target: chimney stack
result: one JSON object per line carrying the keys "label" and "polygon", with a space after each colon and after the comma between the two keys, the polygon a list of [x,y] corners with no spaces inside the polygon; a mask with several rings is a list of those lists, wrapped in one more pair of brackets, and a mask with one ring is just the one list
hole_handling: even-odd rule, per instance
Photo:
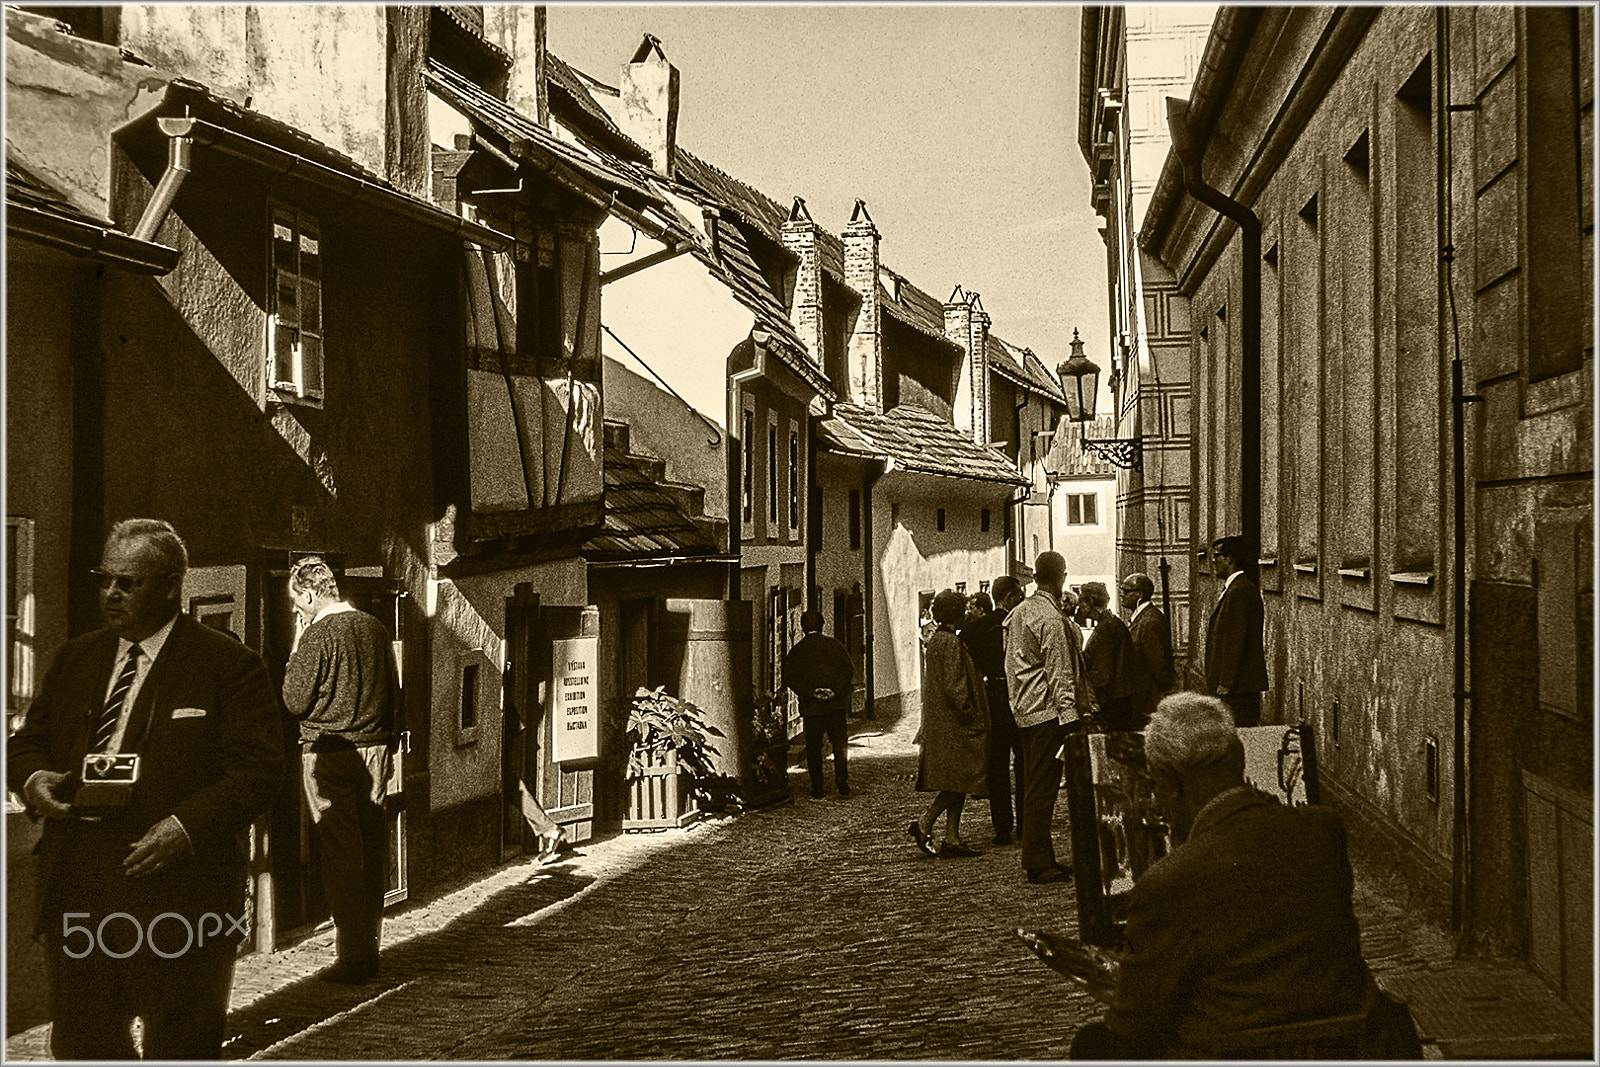
{"label": "chimney stack", "polygon": [[857,199],[851,220],[843,232],[845,283],[860,297],[861,305],[849,340],[848,357],[849,394],[852,401],[873,411],[881,412],[883,408],[881,353],[881,308],[878,291],[880,235],[869,215],[864,200]]}
{"label": "chimney stack", "polygon": [[634,56],[623,69],[619,86],[623,130],[649,152],[654,170],[668,178],[675,175],[675,145],[679,98],[679,72],[665,57],[659,39],[647,33]]}
{"label": "chimney stack", "polygon": [[969,434],[976,444],[985,445],[989,442],[988,398],[989,394],[989,363],[987,349],[988,328],[991,320],[982,307],[979,293],[965,293],[958,284],[943,309],[946,337],[962,347],[964,354],[958,373],[953,418],[956,426]]}
{"label": "chimney stack", "polygon": [[791,319],[813,362],[822,367],[824,360],[822,326],[821,271],[817,245],[818,228],[808,211],[802,198],[796,197],[788,218],[782,225],[781,236],[783,246],[798,257],[791,312]]}

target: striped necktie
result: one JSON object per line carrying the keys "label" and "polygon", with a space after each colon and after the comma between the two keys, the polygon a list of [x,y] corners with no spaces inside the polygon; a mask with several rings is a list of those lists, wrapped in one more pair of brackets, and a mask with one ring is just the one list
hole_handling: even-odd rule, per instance
{"label": "striped necktie", "polygon": [[138,662],[142,649],[135,643],[129,649],[122,669],[105,704],[90,752],[105,752],[110,750],[110,745],[120,722],[124,703],[137,675]]}

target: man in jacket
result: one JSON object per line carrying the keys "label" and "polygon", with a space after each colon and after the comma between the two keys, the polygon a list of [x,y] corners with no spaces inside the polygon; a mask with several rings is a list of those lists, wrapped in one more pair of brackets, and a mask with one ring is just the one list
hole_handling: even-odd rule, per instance
{"label": "man in jacket", "polygon": [[300,720],[302,780],[319,844],[322,882],[336,928],[337,962],[323,977],[344,984],[359,984],[377,976],[389,837],[383,803],[393,764],[397,694],[389,633],[378,619],[341,601],[333,570],[319,557],[308,555],[291,568],[288,593],[303,624],[284,679],[284,702],[291,715]]}
{"label": "man in jacket", "polygon": [[1083,1027],[1072,1044],[1073,1059],[1154,1059],[1229,1056],[1244,1031],[1360,1013],[1375,992],[1361,952],[1344,826],[1336,812],[1322,807],[1285,807],[1244,782],[1244,752],[1225,704],[1199,693],[1178,693],[1163,700],[1145,732],[1145,752],[1158,803],[1167,814],[1178,845],[1142,874],[1130,893],[1124,953],[1117,987],[1104,1021]]}
{"label": "man in jacket", "polygon": [[227,634],[210,629],[179,613],[188,550],[172,527],[161,520],[129,519],[111,529],[96,576],[105,626],[61,647],[23,724],[8,744],[8,774],[33,816],[47,819],[39,845],[39,906],[35,928],[44,946],[52,1018],[51,1049],[56,1060],[137,1059],[130,1026],[136,1016],[143,1021],[143,1054],[146,1059],[220,1059],[233,967],[245,923],[245,860],[235,838],[269,807],[283,762],[278,704],[261,657]]}
{"label": "man in jacket", "polygon": [[1157,702],[1174,688],[1175,680],[1173,664],[1170,627],[1166,615],[1153,604],[1154,583],[1144,573],[1133,573],[1124,578],[1120,586],[1122,605],[1129,613],[1129,630],[1133,646],[1134,711],[1145,722],[1154,713]]}
{"label": "man in jacket", "polygon": [[1028,882],[1038,884],[1063,880],[1071,869],[1057,862],[1050,831],[1062,777],[1061,747],[1069,733],[1078,728],[1079,653],[1068,634],[1061,601],[1066,575],[1065,559],[1059,552],[1047,551],[1039,555],[1034,566],[1036,591],[1008,614],[1004,623],[1007,687],[1023,757],[1022,865]]}
{"label": "man in jacket", "polygon": [[854,670],[848,650],[840,641],[823,633],[824,617],[819,611],[809,610],[801,615],[802,638],[786,654],[783,665],[783,682],[796,696],[802,716],[812,797],[823,797],[823,739],[825,734],[833,750],[836,788],[841,797],[849,797],[847,715],[852,701]]}
{"label": "man in jacket", "polygon": [[1212,556],[1218,577],[1224,581],[1223,590],[1208,622],[1206,653],[1206,681],[1209,691],[1223,700],[1234,713],[1236,725],[1243,727],[1259,726],[1261,693],[1269,687],[1264,654],[1264,608],[1258,586],[1243,572],[1253,555],[1253,548],[1240,536],[1219,537],[1213,544]]}
{"label": "man in jacket", "polygon": [[1084,647],[1084,659],[1099,708],[1096,719],[1104,729],[1119,731],[1135,731],[1142,728],[1145,720],[1136,714],[1133,701],[1136,688],[1134,647],[1128,627],[1109,607],[1110,597],[1105,585],[1099,582],[1087,582],[1079,588],[1079,621],[1092,621],[1095,626]]}
{"label": "man in jacket", "polygon": [[988,792],[995,845],[1004,846],[1012,843],[1014,829],[1019,833],[1022,812],[1023,766],[1016,723],[1010,706],[1005,665],[1004,619],[1023,599],[1021,583],[1012,575],[1002,575],[993,581],[990,593],[978,593],[973,599],[978,608],[959,634],[984,680],[990,718],[988,757]]}

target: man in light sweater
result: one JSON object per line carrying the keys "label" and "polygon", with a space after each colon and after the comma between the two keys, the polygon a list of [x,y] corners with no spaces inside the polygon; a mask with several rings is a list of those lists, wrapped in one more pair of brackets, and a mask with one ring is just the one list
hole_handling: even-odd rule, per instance
{"label": "man in light sweater", "polygon": [[303,624],[284,679],[284,704],[301,724],[303,783],[320,849],[322,881],[336,927],[338,963],[323,976],[336,983],[359,984],[377,976],[381,920],[387,868],[388,832],[383,804],[392,764],[397,690],[388,632],[379,620],[341,601],[333,571],[322,558],[308,555],[291,568],[288,591]]}

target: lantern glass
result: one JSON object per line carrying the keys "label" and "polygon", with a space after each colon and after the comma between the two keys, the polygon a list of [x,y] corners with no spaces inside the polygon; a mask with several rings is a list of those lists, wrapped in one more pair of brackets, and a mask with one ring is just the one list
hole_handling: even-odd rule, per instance
{"label": "lantern glass", "polygon": [[1076,355],[1057,369],[1063,381],[1068,417],[1072,422],[1085,423],[1094,420],[1097,397],[1100,369],[1095,363],[1080,355]]}

